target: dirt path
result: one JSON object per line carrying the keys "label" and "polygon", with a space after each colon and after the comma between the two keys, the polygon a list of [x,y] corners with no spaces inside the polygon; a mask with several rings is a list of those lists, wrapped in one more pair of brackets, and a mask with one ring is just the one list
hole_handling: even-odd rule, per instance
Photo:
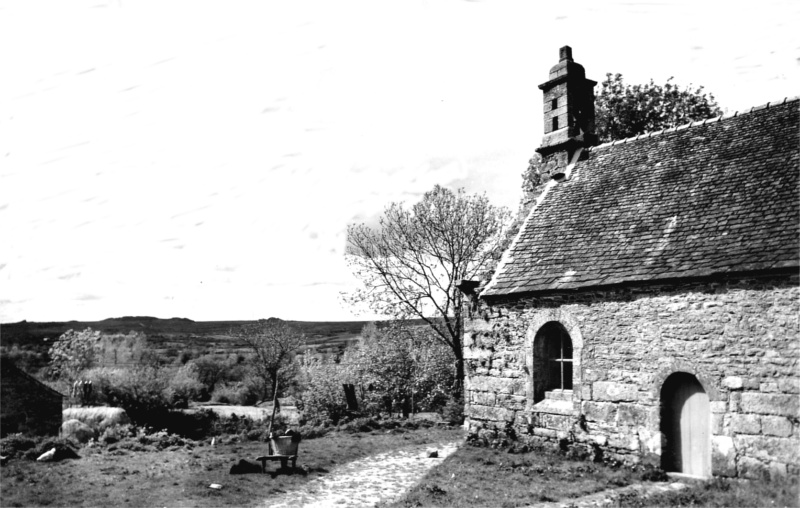
{"label": "dirt path", "polygon": [[[457,449],[461,442],[444,442],[413,446],[360,459],[343,465],[323,477],[310,481],[302,489],[291,491],[267,500],[263,506],[268,507],[329,507],[333,506],[350,507],[363,507],[372,506],[381,501],[390,501],[399,497],[421,479],[428,470]],[[429,453],[434,450],[438,450],[438,458],[429,458]]]}

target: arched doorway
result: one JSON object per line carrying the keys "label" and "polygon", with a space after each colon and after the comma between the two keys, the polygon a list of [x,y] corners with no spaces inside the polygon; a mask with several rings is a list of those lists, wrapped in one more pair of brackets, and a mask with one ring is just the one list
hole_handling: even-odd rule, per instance
{"label": "arched doorway", "polygon": [[684,372],[677,372],[667,377],[661,390],[661,430],[665,438],[662,454],[662,468],[667,471],[677,472],[700,477],[709,477],[711,473],[711,454],[710,437],[711,433],[709,400],[708,395],[695,376]]}

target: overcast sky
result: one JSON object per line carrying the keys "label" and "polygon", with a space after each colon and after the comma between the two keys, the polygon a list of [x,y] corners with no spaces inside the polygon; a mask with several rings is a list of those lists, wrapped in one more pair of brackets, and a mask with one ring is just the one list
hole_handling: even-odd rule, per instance
{"label": "overcast sky", "polygon": [[516,209],[520,196],[520,177],[541,138],[541,90],[561,46],[569,45],[591,79],[601,81],[607,72],[620,72],[631,83],[675,77],[675,83],[704,85],[729,112],[800,94],[799,2],[688,2],[337,1],[233,2],[106,0],[0,1],[0,321],[93,320],[130,315],[216,320],[276,317],[301,320],[360,320],[341,301],[338,294],[355,286],[344,260],[346,224],[373,220],[390,201],[415,201],[435,184],[487,193],[493,203]]}

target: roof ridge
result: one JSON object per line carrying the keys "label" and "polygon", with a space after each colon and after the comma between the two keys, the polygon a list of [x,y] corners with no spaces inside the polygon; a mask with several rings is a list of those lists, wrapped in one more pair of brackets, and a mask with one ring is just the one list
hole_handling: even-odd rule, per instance
{"label": "roof ridge", "polygon": [[650,131],[631,137],[618,140],[614,140],[588,148],[588,152],[598,149],[631,142],[644,138],[648,138],[660,135],[669,132],[673,132],[689,128],[695,126],[709,124],[747,114],[774,106],[782,105],[791,102],[800,101],[800,96],[787,96],[781,100],[769,102],[761,105],[752,107],[746,110],[732,112],[717,116],[712,118],[691,122],[674,127],[667,128],[657,131]]}

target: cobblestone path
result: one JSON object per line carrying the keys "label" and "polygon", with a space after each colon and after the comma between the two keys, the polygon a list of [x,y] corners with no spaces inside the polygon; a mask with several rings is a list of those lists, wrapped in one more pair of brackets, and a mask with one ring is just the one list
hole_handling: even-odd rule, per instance
{"label": "cobblestone path", "polygon": [[[371,456],[342,465],[323,477],[312,480],[301,489],[290,491],[267,500],[263,506],[276,508],[291,507],[370,507],[381,501],[386,502],[398,498],[423,477],[428,470],[456,450],[461,442],[450,442],[411,446],[397,450]],[[438,450],[438,458],[429,458],[429,453],[434,450]]]}

